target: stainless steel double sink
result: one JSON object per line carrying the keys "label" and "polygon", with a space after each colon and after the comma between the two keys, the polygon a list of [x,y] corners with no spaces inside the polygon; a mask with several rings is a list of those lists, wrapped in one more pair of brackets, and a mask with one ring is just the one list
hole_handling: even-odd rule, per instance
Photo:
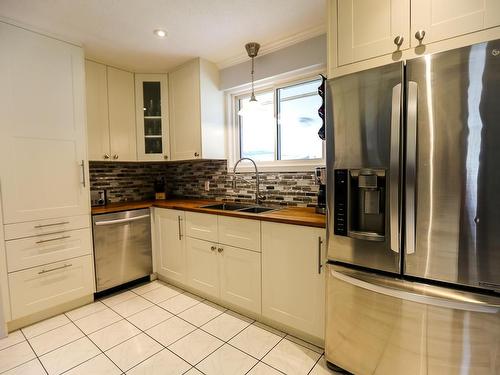
{"label": "stainless steel double sink", "polygon": [[279,210],[279,208],[275,208],[255,205],[253,206],[229,203],[222,203],[218,204],[213,204],[201,206],[199,207],[202,208],[211,209],[225,211],[235,211],[245,213],[251,213],[258,214],[273,211]]}

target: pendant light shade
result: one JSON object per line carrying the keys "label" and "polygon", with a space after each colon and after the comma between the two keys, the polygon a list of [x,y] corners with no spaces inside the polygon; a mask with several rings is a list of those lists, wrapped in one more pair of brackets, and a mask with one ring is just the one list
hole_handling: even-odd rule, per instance
{"label": "pendant light shade", "polygon": [[238,116],[247,117],[254,115],[261,110],[260,104],[257,100],[255,96],[254,87],[254,58],[257,56],[260,46],[261,45],[255,42],[250,42],[245,45],[245,48],[249,57],[251,58],[251,96],[249,102],[245,103],[244,107],[238,112]]}

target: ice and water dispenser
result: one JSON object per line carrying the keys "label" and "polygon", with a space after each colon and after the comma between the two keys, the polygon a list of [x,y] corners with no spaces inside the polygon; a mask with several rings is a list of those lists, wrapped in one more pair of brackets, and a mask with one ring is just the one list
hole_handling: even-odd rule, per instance
{"label": "ice and water dispenser", "polygon": [[336,169],[334,172],[334,233],[337,235],[347,236],[358,239],[372,241],[385,241],[386,211],[385,197],[386,195],[386,171],[383,169],[367,169]]}

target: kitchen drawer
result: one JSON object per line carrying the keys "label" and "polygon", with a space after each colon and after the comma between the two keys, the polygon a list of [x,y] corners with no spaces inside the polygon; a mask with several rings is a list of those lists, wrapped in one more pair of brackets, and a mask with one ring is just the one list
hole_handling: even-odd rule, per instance
{"label": "kitchen drawer", "polygon": [[91,255],[80,257],[12,273],[8,274],[12,314],[12,319],[16,319],[92,294],[94,290],[93,264]]}
{"label": "kitchen drawer", "polygon": [[53,233],[91,227],[90,226],[90,215],[78,215],[80,216],[65,217],[57,219],[49,219],[4,225],[5,240],[9,240]]}
{"label": "kitchen drawer", "polygon": [[261,246],[260,241],[261,237],[260,232],[260,221],[229,217],[225,216],[218,216],[218,233],[219,243],[261,252]]}
{"label": "kitchen drawer", "polygon": [[185,218],[186,220],[186,235],[190,237],[201,239],[208,241],[216,242],[218,241],[217,224],[217,215],[210,214],[206,214],[190,212],[186,212]]}
{"label": "kitchen drawer", "polygon": [[8,241],[6,242],[7,262],[8,273],[24,269],[42,265],[80,256],[91,254],[92,250],[90,228],[50,234]]}

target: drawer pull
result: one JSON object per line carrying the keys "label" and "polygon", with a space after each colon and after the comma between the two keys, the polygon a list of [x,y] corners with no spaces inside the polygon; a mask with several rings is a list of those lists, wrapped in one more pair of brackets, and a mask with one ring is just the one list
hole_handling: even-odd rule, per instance
{"label": "drawer pull", "polygon": [[35,225],[34,228],[41,228],[53,226],[60,225],[69,224],[69,221],[63,221],[65,222],[60,222],[49,224],[45,224]]}
{"label": "drawer pull", "polygon": [[37,244],[39,244],[53,241],[65,239],[72,237],[69,235],[65,236],[62,236],[54,238],[43,240],[36,241]]}
{"label": "drawer pull", "polygon": [[44,268],[42,271],[38,272],[39,275],[51,272],[62,269],[67,268],[72,266],[72,264],[65,264],[62,266],[51,269],[45,270]]}

